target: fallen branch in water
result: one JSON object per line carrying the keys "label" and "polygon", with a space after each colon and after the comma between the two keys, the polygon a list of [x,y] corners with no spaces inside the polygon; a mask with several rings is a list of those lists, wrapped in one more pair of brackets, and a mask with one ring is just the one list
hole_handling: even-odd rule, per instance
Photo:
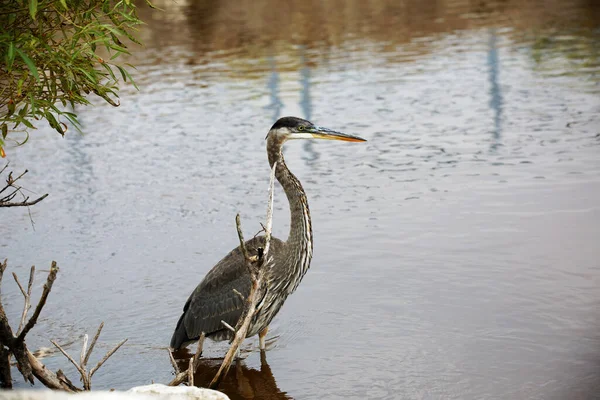
{"label": "fallen branch in water", "polygon": [[234,359],[237,355],[240,347],[247,334],[251,322],[256,312],[259,291],[264,275],[264,264],[268,258],[271,238],[273,207],[275,171],[277,164],[276,162],[272,168],[270,179],[269,194],[265,232],[265,246],[262,252],[258,251],[258,256],[251,257],[246,249],[239,214],[236,215],[236,226],[241,250],[244,256],[246,265],[250,275],[251,281],[250,293],[245,300],[244,310],[237,323],[234,329],[235,333],[228,351],[224,358],[223,362],[209,386],[212,389],[216,388],[227,373]]}
{"label": "fallen branch in water", "polygon": [[[236,214],[236,227],[241,251],[244,257],[246,266],[249,272],[251,280],[250,294],[245,298],[238,290],[232,289],[244,302],[244,309],[234,328],[225,321],[221,321],[222,325],[227,329],[233,332],[233,337],[229,348],[219,369],[209,385],[211,389],[216,388],[227,373],[234,359],[239,353],[239,349],[247,334],[251,322],[256,312],[259,289],[263,280],[263,266],[267,259],[270,246],[272,225],[275,173],[277,162],[272,167],[270,179],[266,224],[263,228],[265,232],[265,242],[264,249],[258,249],[258,254],[251,257],[246,246],[241,226],[240,215]],[[187,371],[181,371],[169,349],[169,356],[176,374],[175,378],[167,385],[172,386],[177,386],[183,383],[193,386],[193,376],[197,369],[205,336],[203,332],[198,341],[198,348],[195,355],[189,359]]]}

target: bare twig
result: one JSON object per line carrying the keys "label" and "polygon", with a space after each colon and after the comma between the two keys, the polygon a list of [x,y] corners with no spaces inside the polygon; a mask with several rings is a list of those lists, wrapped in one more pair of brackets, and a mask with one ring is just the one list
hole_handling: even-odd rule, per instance
{"label": "bare twig", "polygon": [[83,343],[80,355],[80,365],[84,366],[84,362],[87,349],[88,341],[89,338],[87,334],[85,334],[84,337]]}
{"label": "bare twig", "polygon": [[235,288],[233,289],[232,289],[234,293],[238,296],[239,296],[242,301],[245,301],[245,297],[237,290]]}
{"label": "bare twig", "polygon": [[226,322],[222,320],[221,319],[221,324],[226,328],[231,331],[235,333],[235,328],[231,326],[231,325]]}
{"label": "bare twig", "polygon": [[168,349],[168,350],[170,361],[177,375],[178,374],[181,372],[178,365],[177,365],[176,361],[173,356],[171,349]]}
{"label": "bare twig", "polygon": [[83,367],[85,368],[92,352],[99,337],[104,325],[104,321],[103,323],[102,321],[98,328],[96,333],[90,344],[89,350],[87,352],[82,363]]}
{"label": "bare twig", "polygon": [[49,194],[44,194],[44,195],[32,201],[28,201],[29,197],[26,197],[24,201],[17,203],[10,203],[0,202],[0,207],[23,207],[32,206],[45,199],[48,195]]}
{"label": "bare twig", "polygon": [[47,279],[46,283],[44,285],[42,294],[32,316],[23,328],[17,337],[17,339],[22,341],[26,335],[36,323],[40,313],[45,304],[54,282],[57,274],[59,270],[55,261],[52,261],[50,272]]}
{"label": "bare twig", "polygon": [[193,358],[194,359],[193,364],[194,373],[195,373],[197,369],[199,364],[199,360],[202,354],[203,350],[203,344],[205,339],[205,335],[203,331],[199,338],[196,352]]}
{"label": "bare twig", "polygon": [[275,161],[272,167],[270,178],[269,191],[266,222],[265,233],[265,246],[264,253],[265,257],[269,252],[272,230],[273,205],[274,197],[274,187],[275,173],[277,165],[277,161]]}
{"label": "bare twig", "polygon": [[188,371],[187,369],[188,375],[188,385],[191,386],[189,387],[194,386],[194,357],[190,357],[188,365]]}
{"label": "bare twig", "polygon": [[31,307],[30,301],[31,299],[31,293],[35,271],[35,266],[31,266],[30,273],[28,284],[27,291],[24,290],[15,272],[12,273],[14,279],[22,293],[24,297],[24,306],[19,326],[17,332],[18,335],[22,330],[24,326],[27,315]]}
{"label": "bare twig", "polygon": [[250,260],[250,257],[246,247],[245,244],[243,233],[241,229],[241,222],[239,213],[237,214],[236,215],[236,224],[238,236],[240,243],[240,247],[245,260]]}
{"label": "bare twig", "polygon": [[53,340],[50,340],[51,343],[69,360],[76,368],[82,377],[86,375],[86,372],[82,368],[65,350],[57,343]]}
{"label": "bare twig", "polygon": [[96,371],[120,348],[123,344],[127,342],[128,339],[125,339],[120,342],[111,350],[106,354],[103,358],[90,372],[90,379]]}

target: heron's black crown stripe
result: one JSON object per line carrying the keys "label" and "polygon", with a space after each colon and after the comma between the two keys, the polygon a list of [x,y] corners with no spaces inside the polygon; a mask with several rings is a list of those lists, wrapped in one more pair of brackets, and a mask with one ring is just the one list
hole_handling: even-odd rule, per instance
{"label": "heron's black crown stripe", "polygon": [[289,128],[293,128],[301,125],[310,126],[314,126],[311,122],[300,118],[288,116],[287,117],[283,117],[277,120],[271,128],[271,130],[285,127]]}

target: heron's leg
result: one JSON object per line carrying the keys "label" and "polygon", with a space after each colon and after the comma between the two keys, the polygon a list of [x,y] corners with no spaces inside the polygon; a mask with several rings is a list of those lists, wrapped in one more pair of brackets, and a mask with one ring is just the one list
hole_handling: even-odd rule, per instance
{"label": "heron's leg", "polygon": [[263,330],[259,332],[259,346],[261,350],[265,350],[266,347],[265,340],[268,330],[268,326],[263,329]]}

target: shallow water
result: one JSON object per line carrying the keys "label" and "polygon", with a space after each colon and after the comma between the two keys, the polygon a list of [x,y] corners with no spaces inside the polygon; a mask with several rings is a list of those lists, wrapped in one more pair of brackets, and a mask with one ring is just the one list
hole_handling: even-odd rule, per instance
{"label": "shallow water", "polygon": [[[280,2],[265,0],[258,2],[157,2],[166,12],[141,11],[148,24],[139,32],[146,45],[133,53],[139,90],[124,88],[119,109],[104,105],[79,109],[86,135],[69,134],[63,139],[46,128],[35,132],[27,146],[7,149],[13,170],[29,168],[25,187],[51,196],[31,209],[35,231],[24,208],[2,211],[0,254],[24,280],[31,263],[44,270],[55,259],[62,268],[46,308],[30,339],[30,347],[49,346],[48,338],[65,344],[106,323],[97,356],[124,337],[128,342],[94,377],[95,388],[124,388],[173,378],[166,347],[185,300],[210,267],[237,244],[233,216],[240,211],[247,236],[256,233],[264,216],[269,171],[263,142],[269,126],[280,116],[295,115],[369,139],[367,143],[297,142],[287,145],[286,161],[308,191],[316,245],[311,269],[273,323],[270,336],[276,337],[262,362],[255,341],[244,363],[230,373],[224,389],[233,398],[436,398],[593,399],[600,388],[600,261],[600,10],[594,2],[466,2],[462,1]],[[17,287],[5,278],[2,295],[6,310],[16,322],[22,302]],[[289,220],[285,197],[279,188],[276,194],[275,234],[286,238]],[[75,380],[76,373],[60,355],[44,359],[51,369],[63,368]],[[223,356],[224,344],[207,347],[208,359]],[[214,373],[215,361],[207,359],[200,381]],[[38,273],[37,288],[40,293],[44,274]],[[78,355],[79,343],[66,348]]]}

